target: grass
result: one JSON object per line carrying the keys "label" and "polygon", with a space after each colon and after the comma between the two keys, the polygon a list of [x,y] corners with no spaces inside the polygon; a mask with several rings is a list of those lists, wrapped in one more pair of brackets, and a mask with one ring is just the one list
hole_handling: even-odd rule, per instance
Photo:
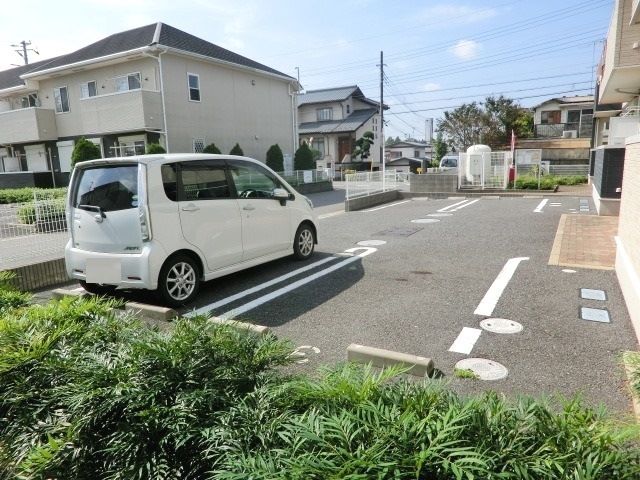
{"label": "grass", "polygon": [[454,375],[456,378],[469,379],[479,379],[479,377],[476,373],[469,369],[463,369],[455,368],[454,371]]}
{"label": "grass", "polygon": [[634,352],[630,351],[624,353],[624,362],[629,370],[630,374],[631,389],[636,398],[640,401],[640,352]]}
{"label": "grass", "polygon": [[149,327],[132,316],[115,316],[113,300],[67,298],[44,305],[9,305],[0,316],[0,479],[93,479],[97,480],[250,479],[421,479],[425,480],[482,479],[607,479],[628,480],[640,478],[638,430],[613,422],[603,410],[590,408],[576,400],[556,405],[526,397],[512,402],[494,392],[472,397],[460,397],[440,382],[427,379],[419,383],[403,378],[399,369],[378,370],[345,363],[310,376],[286,376],[280,367],[290,364],[293,345],[275,338],[212,324],[201,318],[177,321],[169,332]]}

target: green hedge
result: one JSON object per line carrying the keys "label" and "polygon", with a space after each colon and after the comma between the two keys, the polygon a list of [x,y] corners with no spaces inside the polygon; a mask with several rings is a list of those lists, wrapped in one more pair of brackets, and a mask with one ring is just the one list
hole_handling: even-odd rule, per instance
{"label": "green hedge", "polygon": [[66,195],[67,189],[65,188],[47,189],[43,189],[28,187],[23,188],[11,189],[0,189],[0,204],[19,203],[29,202],[33,201],[33,197],[34,191],[42,191],[56,198],[62,198]]}
{"label": "green hedge", "polygon": [[[18,217],[23,224],[31,224],[35,223],[37,219],[43,222],[60,222],[65,220],[65,203],[64,198],[59,198],[57,199],[39,201],[37,204],[32,203],[28,203],[22,206],[18,210]],[[38,210],[38,215],[36,215],[36,205]]]}
{"label": "green hedge", "polygon": [[613,424],[604,414],[573,401],[555,408],[545,402],[526,398],[512,403],[494,392],[470,398],[459,397],[437,381],[414,382],[398,378],[399,370],[390,369],[381,373],[351,365],[322,372],[320,376],[286,377],[280,367],[290,362],[291,346],[269,335],[265,337],[212,324],[203,318],[178,321],[172,330],[158,331],[131,317],[118,318],[110,310],[112,302],[67,298],[57,303],[6,310],[0,314],[0,479],[205,479],[490,479],[638,479],[640,472],[637,429]]}
{"label": "green hedge", "polygon": [[[543,175],[540,180],[540,190],[553,190],[556,185],[575,185],[587,183],[587,177],[578,175],[572,176],[563,176]],[[516,188],[521,189],[538,189],[538,176],[519,176],[516,181]]]}

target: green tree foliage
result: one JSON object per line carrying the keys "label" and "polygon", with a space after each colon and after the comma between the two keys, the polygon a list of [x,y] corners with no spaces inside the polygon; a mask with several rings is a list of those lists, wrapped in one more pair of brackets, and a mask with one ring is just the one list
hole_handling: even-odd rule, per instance
{"label": "green tree foliage", "polygon": [[217,146],[216,147],[215,143],[210,143],[203,149],[203,153],[212,154],[221,154],[221,152]]}
{"label": "green tree foliage", "polygon": [[447,154],[448,148],[447,143],[443,139],[443,135],[439,131],[432,145],[432,163],[439,166],[441,158]]}
{"label": "green tree foliage", "polygon": [[395,143],[395,139],[391,136],[387,137],[387,138],[385,142],[385,146],[389,146],[394,144]]}
{"label": "green tree foliage", "polygon": [[165,154],[166,152],[165,148],[163,147],[158,143],[149,143],[146,148],[146,154]]}
{"label": "green tree foliage", "polygon": [[72,166],[79,162],[95,159],[102,158],[100,149],[97,145],[81,136],[75,143],[72,153],[71,160]]}
{"label": "green tree foliage", "polygon": [[230,155],[244,156],[244,155],[243,151],[239,145],[239,143],[236,143],[232,149],[231,148]]}
{"label": "green tree foliage", "polygon": [[487,97],[483,103],[473,102],[444,113],[444,118],[438,121],[438,132],[442,133],[449,144],[462,152],[471,145],[481,143],[486,144],[493,148],[506,148],[510,143],[512,129],[518,138],[527,138],[532,135],[533,127],[533,118],[530,110],[522,107],[513,100],[505,97]]}
{"label": "green tree foliage", "polygon": [[316,168],[313,151],[309,147],[305,141],[302,144],[295,153],[294,158],[294,170],[311,170]]}
{"label": "green tree foliage", "polygon": [[365,131],[361,137],[355,143],[355,148],[353,154],[356,157],[360,157],[361,160],[367,159],[370,155],[370,150],[371,146],[374,142],[374,136],[373,132],[369,131]]}
{"label": "green tree foliage", "polygon": [[273,144],[268,150],[266,154],[266,165],[276,172],[280,172],[284,171],[284,160],[282,151],[278,144]]}

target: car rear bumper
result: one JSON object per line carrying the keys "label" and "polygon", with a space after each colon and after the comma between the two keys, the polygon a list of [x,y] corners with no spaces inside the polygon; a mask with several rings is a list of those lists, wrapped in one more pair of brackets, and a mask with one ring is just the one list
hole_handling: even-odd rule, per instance
{"label": "car rear bumper", "polygon": [[72,247],[70,240],[65,247],[65,262],[67,274],[70,278],[87,281],[87,262],[93,260],[101,260],[112,265],[119,265],[119,282],[110,277],[109,281],[94,283],[103,283],[125,288],[156,290],[157,286],[158,274],[166,255],[164,248],[156,242],[145,244],[140,253],[130,254],[91,252]]}

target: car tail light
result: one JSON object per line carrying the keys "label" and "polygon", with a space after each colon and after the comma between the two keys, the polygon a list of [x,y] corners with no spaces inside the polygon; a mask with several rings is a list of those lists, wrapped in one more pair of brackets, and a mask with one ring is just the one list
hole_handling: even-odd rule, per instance
{"label": "car tail light", "polygon": [[149,210],[147,202],[147,191],[146,168],[145,164],[139,164],[138,175],[138,208],[139,220],[141,231],[141,237],[143,241],[149,241],[152,239],[152,235]]}

